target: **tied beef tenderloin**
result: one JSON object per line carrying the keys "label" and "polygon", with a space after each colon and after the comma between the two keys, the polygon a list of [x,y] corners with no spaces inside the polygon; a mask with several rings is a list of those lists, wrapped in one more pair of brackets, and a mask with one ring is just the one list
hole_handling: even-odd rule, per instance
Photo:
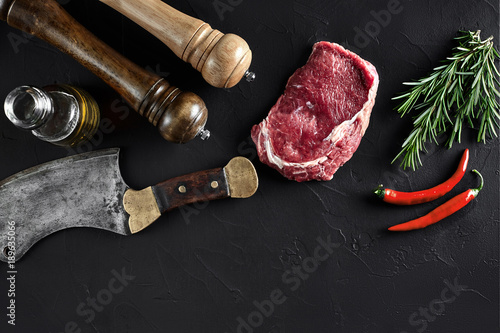
{"label": "tied beef tenderloin", "polygon": [[358,147],[368,126],[371,112],[375,101],[379,80],[375,67],[355,54],[334,43],[321,42],[314,44],[313,51],[306,65],[295,72],[289,79],[284,93],[270,111],[266,119],[252,128],[252,138],[256,145],[259,157],[262,162],[274,168],[287,178],[299,182],[313,180],[331,180],[337,169],[350,159]]}

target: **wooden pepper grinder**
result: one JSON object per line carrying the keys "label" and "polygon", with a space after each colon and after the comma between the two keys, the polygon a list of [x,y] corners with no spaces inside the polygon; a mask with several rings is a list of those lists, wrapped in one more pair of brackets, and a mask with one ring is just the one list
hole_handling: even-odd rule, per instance
{"label": "wooden pepper grinder", "polygon": [[189,63],[200,72],[206,81],[213,86],[221,88],[229,88],[235,86],[244,76],[248,81],[252,81],[256,78],[254,73],[248,71],[252,58],[252,53],[245,40],[235,34],[224,34],[217,30],[211,28],[209,24],[178,11],[160,0],[99,0],[110,6],[144,28],[164,43],[182,60]]}
{"label": "wooden pepper grinder", "polygon": [[209,132],[204,129],[207,119],[207,110],[202,98],[190,92],[183,92],[177,88],[172,86],[164,79],[140,67],[123,56],[93,35],[72,17],[54,0],[0,0],[0,19],[4,20],[11,26],[31,34],[48,42],[71,56],[103,80],[116,91],[139,113],[150,121],[153,125],[158,127],[160,133],[166,140],[177,143],[184,143],[199,135],[203,138],[209,137]]}

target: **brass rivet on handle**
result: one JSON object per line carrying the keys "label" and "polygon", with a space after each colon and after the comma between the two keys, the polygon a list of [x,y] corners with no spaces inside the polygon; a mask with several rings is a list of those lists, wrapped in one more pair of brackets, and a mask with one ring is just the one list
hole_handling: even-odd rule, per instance
{"label": "brass rivet on handle", "polygon": [[183,185],[182,185],[178,187],[178,191],[181,193],[186,193],[187,191],[186,187]]}
{"label": "brass rivet on handle", "polygon": [[211,183],[211,187],[214,189],[218,188],[219,184],[217,181],[212,181]]}

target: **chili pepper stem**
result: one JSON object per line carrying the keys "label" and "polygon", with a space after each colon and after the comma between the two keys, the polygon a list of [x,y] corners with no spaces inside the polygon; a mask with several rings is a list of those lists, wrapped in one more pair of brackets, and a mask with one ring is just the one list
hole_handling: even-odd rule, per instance
{"label": "chili pepper stem", "polygon": [[383,185],[382,184],[380,185],[372,192],[376,195],[381,199],[384,199],[385,195],[385,190]]}
{"label": "chili pepper stem", "polygon": [[478,188],[472,189],[471,188],[471,192],[475,198],[478,194],[483,188],[484,184],[484,180],[482,175],[475,169],[473,169],[472,172],[476,173],[480,178],[480,184]]}

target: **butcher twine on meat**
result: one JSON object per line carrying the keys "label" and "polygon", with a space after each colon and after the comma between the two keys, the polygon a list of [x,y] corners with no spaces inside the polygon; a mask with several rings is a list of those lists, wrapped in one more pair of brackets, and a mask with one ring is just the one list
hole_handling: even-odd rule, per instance
{"label": "butcher twine on meat", "polygon": [[252,138],[256,145],[259,157],[262,162],[278,170],[283,176],[299,182],[311,180],[331,180],[335,172],[353,156],[369,124],[371,111],[374,106],[379,80],[375,67],[355,54],[334,43],[320,42],[314,45],[313,50],[306,65],[295,72],[289,79],[284,93],[270,111],[266,119],[252,128]]}

